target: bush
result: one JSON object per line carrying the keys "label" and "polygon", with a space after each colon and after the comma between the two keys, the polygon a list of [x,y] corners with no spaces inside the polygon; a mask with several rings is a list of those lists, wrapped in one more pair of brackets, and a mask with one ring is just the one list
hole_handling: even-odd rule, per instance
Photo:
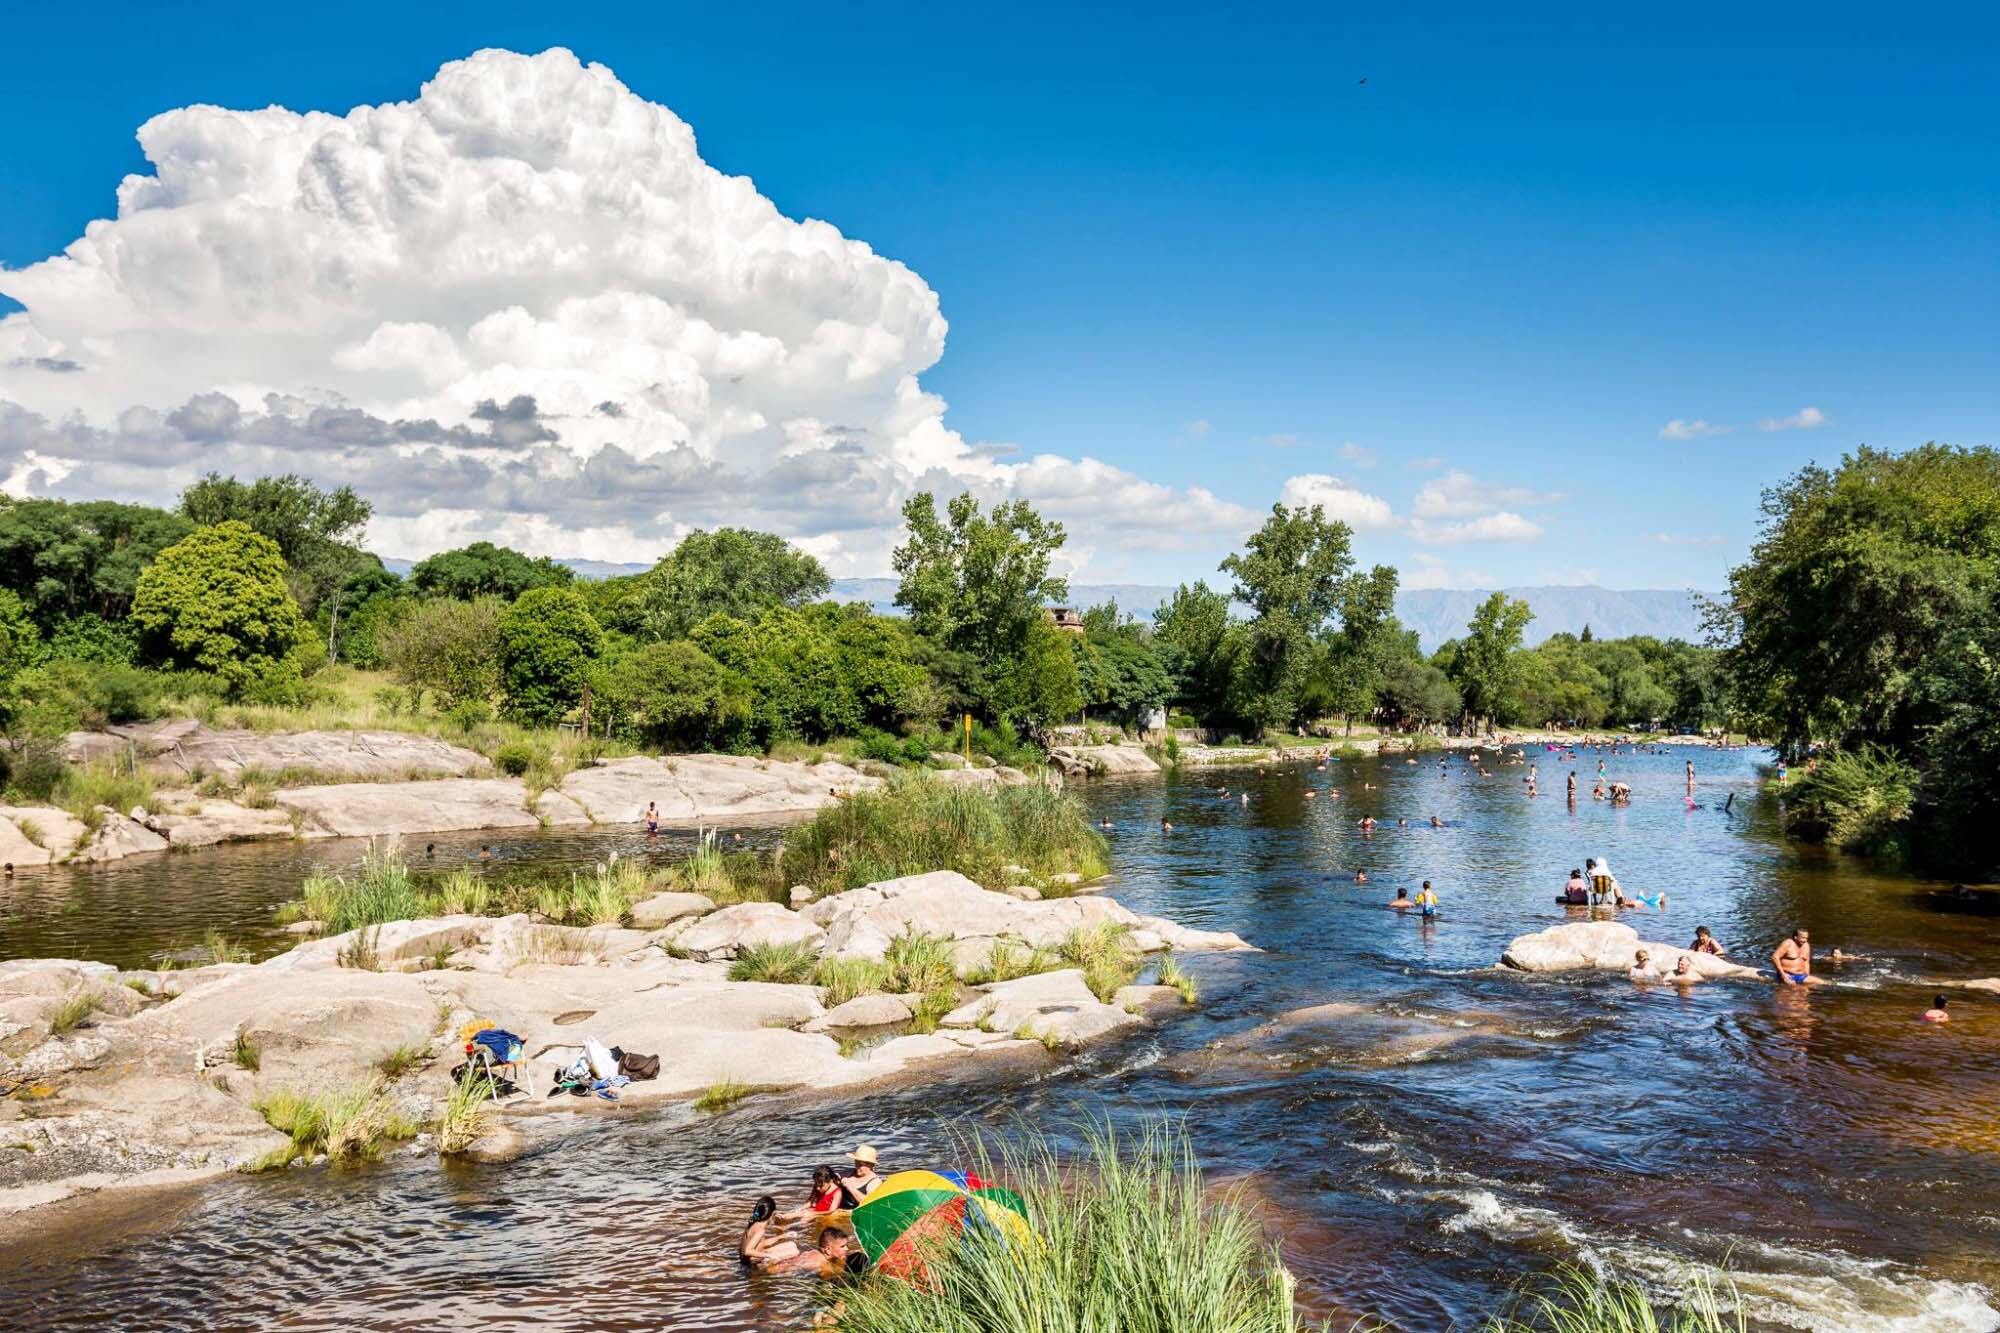
{"label": "bush", "polygon": [[818,951],[811,944],[802,943],[751,945],[741,949],[731,965],[728,974],[729,980],[783,984],[803,984],[812,977],[819,959]]}
{"label": "bush", "polygon": [[502,745],[494,755],[494,764],[506,775],[518,777],[526,773],[535,762],[537,757],[533,747],[522,741],[511,741]]}
{"label": "bush", "polygon": [[11,752],[6,752],[6,781],[8,789],[24,800],[43,803],[51,800],[68,770],[60,742],[49,737],[31,736],[17,742]]}
{"label": "bush", "polygon": [[1045,877],[1070,871],[1091,877],[1105,872],[1106,846],[1075,797],[1038,782],[983,790],[950,785],[913,775],[880,792],[857,793],[821,810],[811,821],[794,827],[786,835],[782,859],[786,875],[828,893],[905,875],[949,868],[991,888],[1004,887],[1003,866],[1020,865]]}
{"label": "bush", "polygon": [[386,1142],[414,1137],[417,1128],[375,1082],[365,1082],[328,1092],[309,1093],[286,1089],[261,1095],[251,1103],[273,1128],[290,1137],[291,1142],[256,1164],[261,1168],[282,1166],[296,1159],[324,1155],[336,1163],[365,1161],[379,1157]]}
{"label": "bush", "polygon": [[1796,833],[1822,839],[1843,851],[1870,854],[1896,854],[1904,849],[1906,830],[1917,791],[1918,771],[1883,747],[1867,745],[1858,749],[1827,754],[1813,770],[1799,776],[1787,792],[1787,821]]}
{"label": "bush", "polygon": [[508,713],[521,722],[549,725],[560,720],[579,703],[593,664],[603,650],[603,634],[582,595],[569,587],[542,587],[529,590],[500,615],[498,624],[501,685]]}
{"label": "bush", "polygon": [[130,616],[152,642],[162,661],[218,673],[236,690],[271,671],[293,651],[304,633],[305,621],[285,582],[286,566],[277,544],[238,520],[201,528],[165,550],[138,576]]}
{"label": "bush", "polygon": [[463,732],[469,732],[493,720],[493,710],[489,704],[480,699],[466,699],[455,704],[445,713],[445,719],[449,725]]}

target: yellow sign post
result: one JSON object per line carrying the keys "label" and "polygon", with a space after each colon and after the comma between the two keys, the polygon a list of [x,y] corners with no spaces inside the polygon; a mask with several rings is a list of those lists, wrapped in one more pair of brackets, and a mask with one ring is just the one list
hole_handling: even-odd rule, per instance
{"label": "yellow sign post", "polygon": [[964,715],[964,757],[968,766],[970,766],[970,744],[972,725],[972,719],[969,712]]}

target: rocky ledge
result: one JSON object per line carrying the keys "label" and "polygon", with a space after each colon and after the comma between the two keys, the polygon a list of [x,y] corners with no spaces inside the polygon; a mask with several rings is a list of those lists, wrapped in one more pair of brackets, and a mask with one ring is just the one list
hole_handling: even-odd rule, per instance
{"label": "rocky ledge", "polygon": [[1664,980],[1675,968],[1681,956],[1689,957],[1692,971],[1699,980],[1760,977],[1760,970],[1673,944],[1642,940],[1635,928],[1612,920],[1566,923],[1513,939],[1500,959],[1505,966],[1526,972],[1552,972],[1591,969],[1629,974],[1639,949],[1649,954],[1649,970]]}
{"label": "rocky ledge", "polygon": [[[511,1143],[549,1107],[614,1111],[734,1083],[760,1090],[853,1088],[892,1078],[955,1073],[971,1055],[1031,1058],[1130,1029],[1173,990],[1128,985],[1104,1001],[1074,967],[959,988],[958,1003],[928,1031],[912,1031],[913,996],[867,993],[829,1010],[817,986],[729,980],[730,960],[755,945],[798,941],[831,958],[879,960],[897,935],[920,931],[951,939],[962,978],[991,961],[995,942],[1052,948],[1078,928],[1121,926],[1134,950],[1248,950],[1243,940],[1133,913],[1105,895],[1027,902],[944,872],[891,880],[821,899],[801,913],[767,902],[718,908],[698,894],[659,895],[630,914],[651,928],[550,926],[523,916],[407,921],[304,943],[268,961],[165,972],[120,972],[94,961],[24,960],[0,964],[0,1217],[98,1189],[185,1180],[249,1165],[284,1142],[252,1105],[267,1093],[327,1091],[379,1082],[421,1123],[445,1097],[463,1023],[481,1018],[524,1037],[535,1090],[504,1107],[494,1139]],[[585,1036],[662,1058],[659,1078],[626,1086],[615,1106],[592,1099],[545,1103],[551,1073],[580,1054]]]}
{"label": "rocky ledge", "polygon": [[[570,772],[557,787],[533,791],[513,777],[461,775],[390,781],[352,780],[283,787],[231,798],[201,796],[195,789],[162,789],[148,806],[122,812],[99,806],[88,824],[55,807],[0,807],[0,860],[19,866],[118,859],[136,853],[265,839],[390,836],[638,822],[650,801],[668,826],[803,817],[845,794],[882,787],[883,776],[833,761],[813,764],[706,754],[607,760]],[[484,767],[481,757],[438,742],[394,733],[326,732],[259,739],[285,743],[313,772],[360,772],[347,764],[386,736],[418,746],[436,749],[440,774],[451,750]],[[934,772],[935,781],[980,785],[1028,781],[1011,767]]]}

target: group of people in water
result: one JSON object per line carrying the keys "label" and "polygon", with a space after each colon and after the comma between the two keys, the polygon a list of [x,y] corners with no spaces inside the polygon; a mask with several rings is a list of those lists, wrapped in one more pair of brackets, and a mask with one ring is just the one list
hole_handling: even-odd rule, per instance
{"label": "group of people in water", "polygon": [[[773,1195],[757,1199],[739,1243],[738,1256],[745,1265],[760,1271],[776,1273],[802,1272],[828,1278],[865,1269],[867,1260],[850,1229],[830,1221],[858,1207],[882,1182],[876,1148],[863,1144],[848,1155],[852,1168],[844,1174],[833,1166],[815,1167],[807,1201],[794,1209],[780,1210]],[[789,1223],[808,1223],[828,1218],[806,1246],[775,1233]]]}

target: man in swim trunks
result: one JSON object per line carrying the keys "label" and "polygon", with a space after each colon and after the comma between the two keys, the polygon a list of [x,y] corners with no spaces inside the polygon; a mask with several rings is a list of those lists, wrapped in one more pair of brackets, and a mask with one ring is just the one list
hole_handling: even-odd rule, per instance
{"label": "man in swim trunks", "polygon": [[1415,905],[1409,897],[1405,889],[1399,888],[1397,896],[1387,904],[1388,907],[1399,911],[1406,910]]}
{"label": "man in swim trunks", "polygon": [[1801,985],[1820,984],[1820,980],[1811,975],[1811,953],[1808,931],[1799,928],[1773,951],[1772,960],[1783,985]]}

